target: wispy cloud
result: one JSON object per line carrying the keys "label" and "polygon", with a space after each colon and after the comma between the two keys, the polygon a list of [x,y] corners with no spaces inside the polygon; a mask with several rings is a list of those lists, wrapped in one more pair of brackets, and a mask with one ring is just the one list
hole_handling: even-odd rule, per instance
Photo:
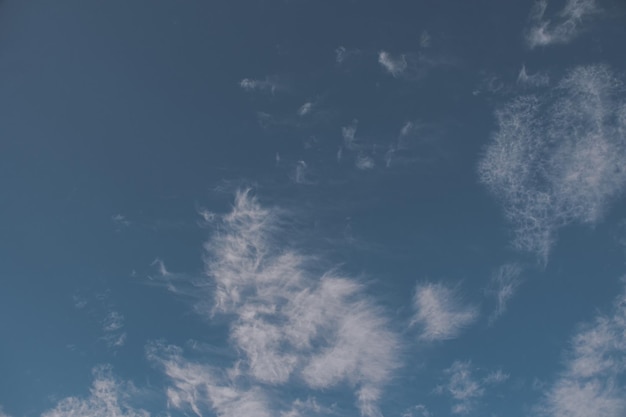
{"label": "wispy cloud", "polygon": [[496,112],[498,127],[479,165],[480,180],[487,185],[503,204],[507,217],[515,227],[514,247],[534,253],[542,260],[546,262],[559,228],[573,222],[593,224],[601,219],[611,201],[623,191],[626,185],[626,170],[622,162],[626,159],[626,104],[621,83],[606,66],[598,65],[575,68],[556,86],[544,94],[519,97]]}
{"label": "wispy cloud", "polygon": [[272,417],[267,396],[258,388],[245,388],[236,383],[236,373],[227,374],[204,364],[189,360],[184,357],[182,349],[174,346],[165,346],[157,344],[148,346],[147,351],[148,358],[159,365],[169,379],[170,385],[166,391],[168,407],[183,410],[188,410],[201,417],[209,410],[213,410],[218,417],[237,417],[241,416],[260,417]]}
{"label": "wispy cloud", "polygon": [[484,378],[478,378],[475,375],[478,370],[472,366],[471,362],[455,361],[450,367],[443,371],[447,380],[445,384],[437,387],[436,392],[440,394],[446,394],[450,396],[453,401],[451,411],[455,414],[467,414],[473,410],[477,405],[479,400],[485,395],[487,386],[496,386],[506,381],[510,377],[500,370],[491,372]]}
{"label": "wispy cloud", "polygon": [[[200,301],[195,308],[208,319],[218,313],[233,318],[230,327],[230,339],[234,347],[242,354],[237,363],[237,372],[259,389],[264,386],[284,387],[292,381],[298,381],[313,390],[323,390],[338,386],[354,387],[357,405],[364,416],[379,416],[378,405],[384,385],[392,376],[397,366],[398,337],[393,333],[386,315],[363,291],[363,286],[353,279],[344,277],[333,271],[318,275],[312,263],[314,256],[305,256],[296,250],[281,244],[278,210],[261,206],[248,189],[237,193],[233,210],[222,218],[218,232],[205,244],[207,281],[198,285],[198,291],[214,300],[208,305]],[[216,400],[209,398],[209,402],[216,408]],[[211,290],[206,289],[209,282]]]}
{"label": "wispy cloud", "polygon": [[346,64],[349,60],[358,56],[361,54],[361,51],[357,49],[349,49],[343,46],[339,46],[339,47],[335,49],[335,62],[339,65]]}
{"label": "wispy cloud", "polygon": [[394,56],[386,51],[380,51],[378,57],[378,61],[381,66],[394,77],[398,77],[406,71],[408,66],[405,54],[403,55]]}
{"label": "wispy cloud", "polygon": [[10,417],[9,415],[5,413],[2,406],[0,406],[0,417]]}
{"label": "wispy cloud", "polygon": [[413,301],[413,305],[415,312],[411,324],[420,326],[421,330],[420,339],[427,341],[438,341],[456,338],[462,330],[472,324],[478,317],[478,310],[474,305],[463,304],[457,290],[441,284],[426,283],[417,285]]}
{"label": "wispy cloud", "polygon": [[375,166],[375,162],[373,158],[363,153],[359,153],[355,161],[355,166],[360,170],[369,170],[374,168]]}
{"label": "wispy cloud", "polygon": [[421,32],[420,39],[420,47],[425,48],[427,48],[431,46],[431,36],[428,31],[425,30]]}
{"label": "wispy cloud", "polygon": [[300,116],[304,116],[308,114],[312,111],[314,104],[313,102],[305,102],[298,110],[298,115]]}
{"label": "wispy cloud", "polygon": [[582,326],[572,339],[571,346],[566,355],[565,369],[547,391],[543,402],[538,408],[539,415],[547,417],[585,417],[589,416],[608,417],[620,417],[626,415],[626,388],[624,381],[626,370],[626,290],[616,298],[611,314],[597,316],[592,322]]}
{"label": "wispy cloud", "polygon": [[351,124],[342,127],[341,130],[343,141],[344,147],[350,150],[354,150],[356,146],[355,142],[356,132],[357,132],[358,120],[354,119]]}
{"label": "wispy cloud", "polygon": [[284,84],[274,77],[267,77],[264,79],[255,79],[245,78],[241,80],[239,84],[241,88],[245,91],[250,92],[256,91],[265,92],[269,92],[273,94],[277,91],[285,89]]}
{"label": "wispy cloud", "polygon": [[538,72],[531,74],[528,73],[525,65],[523,65],[518,74],[517,84],[524,86],[531,87],[544,87],[549,85],[550,81],[549,74],[542,72]]}
{"label": "wispy cloud", "polygon": [[585,20],[599,12],[599,7],[596,0],[568,0],[562,10],[554,16],[552,20],[546,18],[546,10],[548,6],[547,0],[538,0],[533,8],[530,19],[531,25],[527,30],[526,37],[526,41],[531,48],[556,44],[563,44],[568,43],[578,36],[582,31]]}
{"label": "wispy cloud", "polygon": [[124,318],[122,314],[116,311],[109,311],[108,313],[102,322],[102,329],[105,334],[101,337],[106,343],[109,348],[117,348],[124,345],[127,337],[126,333],[122,331],[124,324]]}
{"label": "wispy cloud", "polygon": [[456,361],[447,369],[443,372],[448,378],[447,383],[442,387],[442,391],[451,396],[454,401],[451,412],[455,414],[468,414],[473,408],[477,399],[483,396],[485,391],[480,382],[473,377],[471,363],[467,362]]}
{"label": "wispy cloud", "polygon": [[135,390],[132,384],[125,382],[121,382],[114,377],[109,366],[101,366],[94,369],[93,374],[94,379],[90,390],[90,394],[87,398],[69,397],[62,400],[52,409],[43,413],[41,417],[83,417],[87,416],[94,417],[149,417],[149,413],[145,410],[132,408],[129,404],[130,394]]}
{"label": "wispy cloud", "polygon": [[121,214],[117,214],[113,216],[112,215],[111,219],[117,230],[122,230],[120,229],[125,228],[131,225],[131,223],[127,218],[127,217]]}
{"label": "wispy cloud", "polygon": [[433,415],[429,411],[426,406],[422,404],[418,404],[418,405],[413,406],[404,411],[401,415],[401,417],[430,417]]}
{"label": "wispy cloud", "polygon": [[492,323],[505,313],[509,301],[522,283],[521,275],[522,269],[518,264],[506,264],[501,266],[496,270],[491,279],[489,288],[487,290],[488,294],[494,297],[496,302],[496,306],[494,311],[489,318],[489,322]]}

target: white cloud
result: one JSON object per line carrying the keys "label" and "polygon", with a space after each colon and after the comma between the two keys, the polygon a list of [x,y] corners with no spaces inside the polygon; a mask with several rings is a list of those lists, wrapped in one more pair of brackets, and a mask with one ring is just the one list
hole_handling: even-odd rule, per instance
{"label": "white cloud", "polygon": [[253,79],[247,78],[242,79],[239,84],[242,89],[248,92],[258,91],[265,92],[269,92],[273,94],[279,90],[284,89],[284,85],[274,78],[267,77],[267,78],[261,80],[257,79]]}
{"label": "white cloud", "polygon": [[314,104],[311,102],[305,102],[298,110],[298,115],[300,116],[304,116],[308,114],[312,111],[313,107]]}
{"label": "white cloud", "polygon": [[9,415],[5,413],[2,406],[0,406],[0,417],[10,417]]}
{"label": "white cloud", "polygon": [[574,336],[566,356],[565,369],[547,391],[543,402],[538,409],[539,415],[547,417],[621,417],[626,415],[626,387],[623,382],[626,371],[626,290],[615,301],[611,315],[598,315],[592,322],[582,326]]}
{"label": "white cloud", "polygon": [[131,222],[123,215],[121,214],[117,214],[113,216],[112,215],[111,219],[115,226],[119,229],[130,226]]}
{"label": "white cloud", "polygon": [[[163,260],[159,258],[156,258],[151,264],[151,266],[155,266],[160,276],[165,277],[170,276],[171,274],[166,267]],[[210,220],[210,215],[211,214],[207,213],[207,217],[204,219]]]}
{"label": "white cloud", "polygon": [[374,168],[375,166],[375,162],[373,158],[369,156],[362,153],[359,153],[355,161],[355,165],[358,169],[363,170],[369,170]]}
{"label": "white cloud", "polygon": [[502,315],[506,310],[508,301],[510,300],[522,283],[520,276],[522,269],[518,264],[506,264],[499,267],[492,276],[488,293],[494,296],[496,301],[496,307],[489,319],[490,323],[492,323]]}
{"label": "white cloud", "polygon": [[431,37],[428,31],[425,30],[421,33],[420,38],[420,46],[423,48],[427,48],[431,46]]}
{"label": "white cloud", "polygon": [[105,366],[94,368],[93,374],[94,378],[89,397],[85,398],[69,397],[62,400],[52,409],[43,413],[41,417],[148,417],[149,413],[145,410],[135,409],[129,405],[129,393],[133,392],[134,388],[131,384],[119,381],[113,377],[110,367]]}
{"label": "white cloud", "polygon": [[536,2],[531,14],[531,25],[526,34],[526,41],[531,48],[556,44],[563,44],[568,43],[578,36],[583,30],[582,25],[584,21],[591,16],[598,13],[599,9],[596,0],[568,0],[564,7],[555,17],[552,21],[545,17],[546,11],[548,4],[547,0],[541,0]]}
{"label": "white cloud", "polygon": [[350,125],[342,127],[341,131],[344,145],[346,149],[353,150],[355,147],[355,137],[357,129],[358,122],[359,121],[355,119]]}
{"label": "white cloud", "polygon": [[306,162],[301,160],[297,162],[293,176],[293,181],[298,184],[305,184],[309,182],[307,179],[307,175],[308,167],[306,163]]}
{"label": "white cloud", "polygon": [[519,97],[496,112],[498,127],[479,165],[480,180],[487,185],[503,204],[507,218],[513,223],[515,230],[514,247],[534,253],[545,262],[556,237],[557,229],[572,222],[594,224],[600,220],[613,199],[622,193],[626,185],[626,170],[623,163],[626,158],[626,104],[621,83],[606,66],[598,65],[575,68],[556,86],[544,94]]}
{"label": "white cloud", "polygon": [[505,374],[501,369],[498,369],[498,370],[491,372],[483,379],[483,383],[489,385],[495,385],[500,384],[508,380],[510,376],[509,374]]}
{"label": "white cloud", "polygon": [[245,389],[235,382],[233,377],[206,365],[185,359],[180,348],[172,346],[153,345],[148,347],[147,352],[150,359],[158,364],[169,378],[171,384],[166,393],[168,402],[168,408],[172,408],[192,411],[195,415],[202,417],[206,409],[212,409],[218,417],[238,417],[242,416],[257,417],[268,417],[272,416],[265,394],[258,388]]}
{"label": "white cloud", "polygon": [[427,407],[421,404],[420,404],[413,406],[404,411],[401,415],[401,417],[431,417],[432,415],[427,408]]}
{"label": "white cloud", "polygon": [[485,377],[481,379],[474,375],[477,371],[470,362],[455,361],[451,366],[443,371],[447,379],[445,384],[438,387],[436,392],[450,396],[453,401],[451,409],[452,413],[457,414],[468,414],[478,405],[478,401],[485,395],[486,391],[485,386],[493,386],[498,385],[506,381],[510,377],[499,370],[491,372]]}
{"label": "white cloud", "polygon": [[439,392],[448,394],[453,399],[454,403],[451,410],[455,414],[468,414],[473,408],[477,399],[483,396],[485,391],[480,382],[473,377],[471,363],[467,362],[456,361],[447,369],[443,373],[449,378],[444,386],[439,387]]}
{"label": "white cloud", "polygon": [[345,60],[347,51],[346,52],[346,48],[342,46],[339,46],[339,47],[335,49],[335,59],[338,64],[341,64]]}
{"label": "white cloud", "polygon": [[[315,256],[303,254],[285,245],[280,235],[279,209],[262,207],[248,189],[237,193],[233,210],[222,218],[216,233],[205,245],[206,281],[198,283],[198,297],[213,297],[210,305],[200,302],[196,305],[197,311],[209,318],[218,313],[231,318],[230,340],[241,356],[237,364],[238,373],[259,389],[264,386],[287,387],[290,381],[297,381],[315,390],[324,390],[339,386],[353,387],[357,405],[364,416],[379,416],[378,405],[384,386],[398,365],[397,353],[399,341],[383,311],[363,293],[364,288],[357,281],[329,272],[320,276],[313,272]],[[177,398],[195,397],[197,389],[177,388]],[[207,388],[203,388],[207,395],[212,395]]]}
{"label": "white cloud", "polygon": [[394,56],[387,52],[381,51],[378,56],[378,61],[383,67],[387,71],[394,77],[398,77],[406,71],[408,66],[406,58],[404,55]]}
{"label": "white cloud", "polygon": [[442,284],[425,283],[417,285],[413,301],[415,312],[411,324],[420,326],[422,332],[419,338],[426,341],[435,341],[452,339],[458,336],[462,330],[473,323],[478,317],[478,310],[475,306],[463,304],[460,300],[457,290],[449,288]]}
{"label": "white cloud", "polygon": [[544,87],[550,84],[550,80],[549,75],[543,72],[537,72],[533,74],[528,74],[527,70],[525,65],[523,65],[518,74],[517,83],[520,85],[531,87]]}
{"label": "white cloud", "polygon": [[124,316],[120,313],[116,311],[109,311],[102,322],[102,329],[104,333],[102,338],[109,348],[117,348],[124,345],[127,337],[126,333],[121,331],[124,326]]}

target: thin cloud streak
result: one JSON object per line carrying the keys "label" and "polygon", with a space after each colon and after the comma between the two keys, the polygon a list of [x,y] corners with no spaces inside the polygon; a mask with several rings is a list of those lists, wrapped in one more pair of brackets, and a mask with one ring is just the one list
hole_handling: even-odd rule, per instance
{"label": "thin cloud streak", "polygon": [[495,298],[496,306],[494,311],[489,318],[489,323],[492,324],[501,316],[505,313],[509,301],[514,295],[523,281],[520,277],[523,269],[517,264],[506,264],[501,266],[496,270],[491,279],[490,286],[487,292]]}

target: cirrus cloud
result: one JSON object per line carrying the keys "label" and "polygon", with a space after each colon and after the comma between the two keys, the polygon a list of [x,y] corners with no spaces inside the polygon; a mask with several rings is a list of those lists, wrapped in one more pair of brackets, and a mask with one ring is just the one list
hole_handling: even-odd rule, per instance
{"label": "cirrus cloud", "polygon": [[534,253],[545,262],[555,241],[558,229],[570,223],[594,224],[598,222],[607,210],[611,201],[621,194],[626,186],[626,103],[621,82],[606,65],[576,67],[566,75],[557,86],[544,94],[519,97],[499,109],[496,113],[498,127],[479,165],[479,178],[503,204],[506,216],[514,227],[515,235],[513,243],[516,248]]}

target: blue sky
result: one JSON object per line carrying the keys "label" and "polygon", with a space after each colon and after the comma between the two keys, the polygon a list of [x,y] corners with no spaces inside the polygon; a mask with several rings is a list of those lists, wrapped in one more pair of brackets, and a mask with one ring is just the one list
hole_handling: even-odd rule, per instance
{"label": "blue sky", "polygon": [[626,103],[626,6],[619,0],[511,1],[236,0],[32,1],[0,0],[0,187],[5,194],[0,209],[0,417],[268,417],[358,416],[412,417],[467,416],[508,417],[622,417],[626,415]]}

